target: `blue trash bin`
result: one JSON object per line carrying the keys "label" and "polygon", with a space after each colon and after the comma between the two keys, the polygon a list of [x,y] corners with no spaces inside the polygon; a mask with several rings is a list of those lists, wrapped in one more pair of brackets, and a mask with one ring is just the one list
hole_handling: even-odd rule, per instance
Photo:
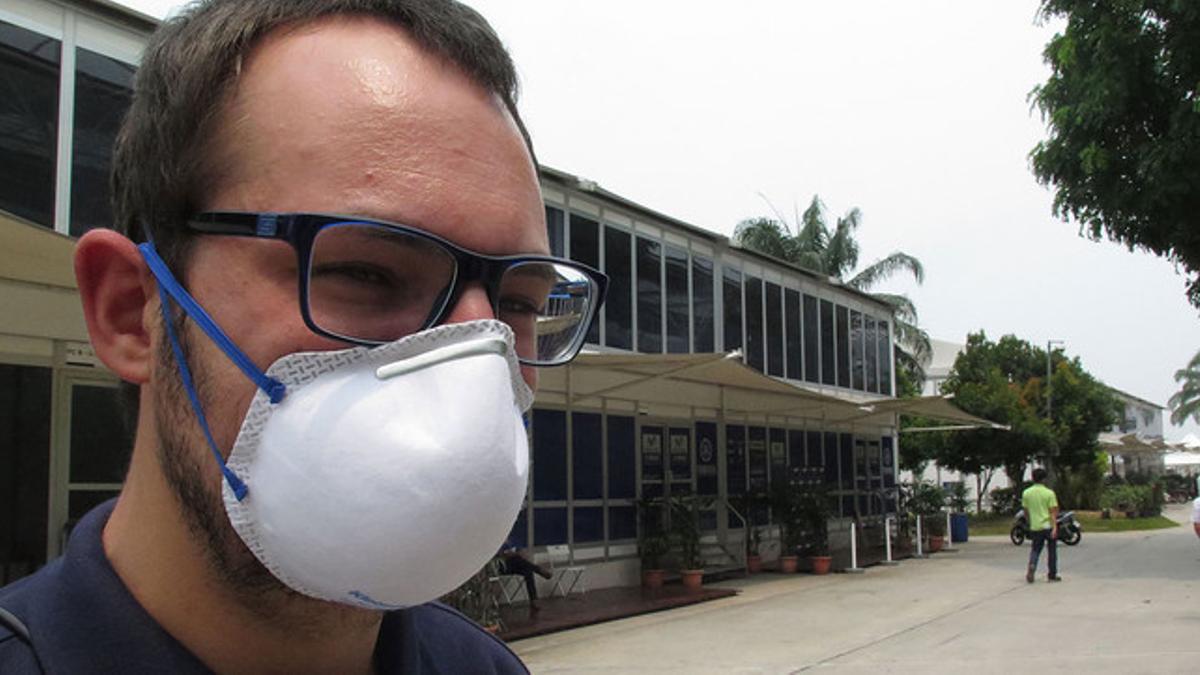
{"label": "blue trash bin", "polygon": [[951,537],[952,543],[968,542],[968,518],[966,513],[953,513],[950,515]]}

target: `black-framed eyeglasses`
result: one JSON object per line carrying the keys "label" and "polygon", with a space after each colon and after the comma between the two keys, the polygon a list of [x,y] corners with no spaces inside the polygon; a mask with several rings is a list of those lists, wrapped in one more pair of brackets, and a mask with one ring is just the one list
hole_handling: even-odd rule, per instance
{"label": "black-framed eyeglasses", "polygon": [[455,304],[468,283],[479,280],[485,288],[496,317],[514,330],[519,361],[527,365],[550,366],[569,362],[581,349],[589,326],[604,299],[608,280],[603,273],[577,262],[549,256],[531,255],[493,256],[475,253],[427,232],[404,225],[340,215],[295,213],[208,212],[194,215],[186,224],[191,231],[204,234],[262,237],[287,241],[297,252],[300,312],[307,326],[317,334],[359,345],[373,346],[389,342],[439,324]]}

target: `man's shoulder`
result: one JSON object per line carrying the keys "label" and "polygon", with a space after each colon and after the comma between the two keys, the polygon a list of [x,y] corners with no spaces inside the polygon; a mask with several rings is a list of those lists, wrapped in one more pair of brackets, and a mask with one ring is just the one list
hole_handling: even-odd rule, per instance
{"label": "man's shoulder", "polygon": [[0,589],[0,673],[42,673],[30,641],[28,630],[22,618],[29,608],[27,604],[38,599],[36,586],[48,572],[44,568],[33,575],[26,577]]}
{"label": "man's shoulder", "polygon": [[525,674],[529,671],[505,643],[459,612],[439,602],[432,602],[405,610],[409,620],[409,628],[413,630],[419,642],[422,661],[433,664],[438,672],[474,673],[510,673]]}

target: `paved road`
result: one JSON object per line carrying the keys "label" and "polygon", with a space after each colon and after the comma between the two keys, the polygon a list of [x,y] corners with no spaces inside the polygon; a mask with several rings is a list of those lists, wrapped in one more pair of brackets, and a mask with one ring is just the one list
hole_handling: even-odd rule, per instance
{"label": "paved road", "polygon": [[[1062,584],[1046,583],[1043,561],[1037,582],[1028,586],[1022,577],[1029,545],[1018,548],[998,537],[976,537],[957,553],[941,553],[927,560],[911,560],[893,568],[875,567],[861,575],[799,576],[788,578],[770,574],[724,583],[744,590],[738,597],[517,642],[512,645],[535,673],[869,673],[890,672],[1053,673],[1200,673],[1200,543],[1189,525],[1168,530],[1111,534],[1086,533],[1078,547],[1059,546]],[[1189,512],[1175,506],[1167,515],[1186,521]]]}

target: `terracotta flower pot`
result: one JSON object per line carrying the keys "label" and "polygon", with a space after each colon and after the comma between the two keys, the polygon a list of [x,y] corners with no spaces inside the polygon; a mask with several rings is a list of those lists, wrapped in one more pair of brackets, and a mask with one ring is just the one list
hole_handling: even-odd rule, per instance
{"label": "terracotta flower pot", "polygon": [[657,589],[663,587],[664,574],[664,570],[660,569],[642,570],[642,584],[644,588],[653,589]]}
{"label": "terracotta flower pot", "polygon": [[813,574],[821,575],[828,574],[830,570],[832,560],[831,556],[810,556],[810,561]]}
{"label": "terracotta flower pot", "polygon": [[760,555],[755,554],[747,555],[746,563],[747,571],[752,574],[761,572],[762,566],[762,559]]}
{"label": "terracotta flower pot", "polygon": [[693,570],[680,570],[682,586],[689,591],[699,590],[702,586],[704,569],[697,569]]}
{"label": "terracotta flower pot", "polygon": [[796,573],[798,566],[798,557],[793,555],[794,556],[781,556],[779,559],[779,569],[781,573],[789,574]]}
{"label": "terracotta flower pot", "polygon": [[929,552],[933,553],[942,550],[944,543],[944,537],[940,535],[930,535],[929,540]]}

